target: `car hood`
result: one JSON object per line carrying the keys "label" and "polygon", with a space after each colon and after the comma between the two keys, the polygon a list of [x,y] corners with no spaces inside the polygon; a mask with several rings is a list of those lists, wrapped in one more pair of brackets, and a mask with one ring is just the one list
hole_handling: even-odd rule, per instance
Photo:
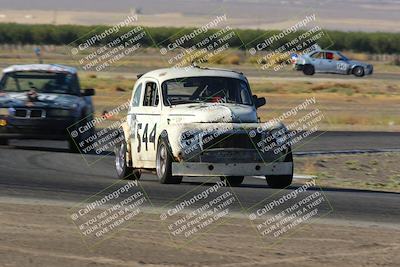
{"label": "car hood", "polygon": [[34,99],[29,99],[27,92],[23,92],[19,93],[13,92],[8,93],[0,92],[0,107],[28,107],[49,108],[53,108],[68,109],[75,108],[79,98],[78,96],[62,94],[38,93]]}
{"label": "car hood", "polygon": [[235,123],[254,122],[258,122],[256,111],[254,106],[244,105],[240,104],[220,103],[194,103],[190,104],[175,105],[167,109],[167,113],[168,119],[178,123],[202,123],[200,122],[209,123],[218,122]]}

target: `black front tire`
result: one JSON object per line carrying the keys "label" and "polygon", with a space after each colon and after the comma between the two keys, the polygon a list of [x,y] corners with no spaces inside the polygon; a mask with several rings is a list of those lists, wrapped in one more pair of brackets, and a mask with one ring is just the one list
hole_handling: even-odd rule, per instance
{"label": "black front tire", "polygon": [[313,65],[307,64],[308,65],[304,65],[303,69],[303,73],[306,75],[314,75],[315,73],[315,69]]}
{"label": "black front tire", "polygon": [[172,173],[172,164],[173,160],[170,147],[167,141],[162,139],[161,139],[158,144],[157,148],[156,163],[156,169],[157,175],[161,184],[177,184],[181,183],[182,179],[182,176],[173,176]]}
{"label": "black front tire", "polygon": [[269,175],[271,176],[266,176],[266,180],[269,186],[276,189],[282,189],[287,187],[292,184],[293,175]]}
{"label": "black front tire", "polygon": [[355,75],[357,77],[363,77],[365,74],[364,68],[360,66],[358,66],[354,68],[352,72],[354,76]]}
{"label": "black front tire", "polygon": [[[293,178],[293,164],[292,165],[292,170],[290,175],[270,175],[266,176],[266,180],[268,185],[273,188],[278,189],[282,189],[287,187],[290,185],[291,185]],[[291,162],[293,163],[293,154],[292,154],[291,150],[290,150],[285,157],[284,162]]]}
{"label": "black front tire", "polygon": [[139,180],[141,175],[141,171],[140,169],[136,169],[128,164],[127,157],[128,152],[127,149],[127,144],[125,140],[126,139],[124,139],[116,145],[115,152],[115,161],[117,176],[119,179],[138,180]]}
{"label": "black front tire", "polygon": [[222,181],[226,180],[231,187],[236,187],[241,185],[244,179],[244,176],[222,176],[224,177],[220,177]]}

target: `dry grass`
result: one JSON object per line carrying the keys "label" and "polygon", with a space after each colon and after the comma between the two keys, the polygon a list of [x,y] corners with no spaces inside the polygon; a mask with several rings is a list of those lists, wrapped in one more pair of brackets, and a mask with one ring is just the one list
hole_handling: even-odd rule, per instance
{"label": "dry grass", "polygon": [[295,167],[297,173],[312,175],[316,175],[319,181],[318,184],[322,186],[359,189],[366,189],[388,191],[400,192],[400,167],[398,163],[400,157],[400,153],[378,153],[376,154],[342,155],[338,156],[334,155],[302,157],[295,158]]}

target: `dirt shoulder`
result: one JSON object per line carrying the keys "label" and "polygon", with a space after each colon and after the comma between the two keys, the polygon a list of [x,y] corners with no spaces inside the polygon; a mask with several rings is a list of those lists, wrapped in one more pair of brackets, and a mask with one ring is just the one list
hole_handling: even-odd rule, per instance
{"label": "dirt shoulder", "polygon": [[400,192],[400,166],[398,163],[400,159],[400,153],[370,153],[372,154],[326,155],[299,157],[295,157],[295,172],[303,174],[314,175],[318,177],[318,185],[325,187],[331,187],[357,189],[363,189],[383,191]]}
{"label": "dirt shoulder", "polygon": [[60,206],[0,203],[0,266],[159,266],[322,266],[396,266],[400,259],[399,251],[400,243],[400,228],[394,228],[381,225],[371,225],[354,222],[341,222],[327,221],[303,226],[291,236],[283,239],[277,244],[268,248],[261,244],[253,229],[247,223],[245,219],[235,218],[179,249],[160,226],[157,214],[148,214],[91,250],[86,247],[77,230],[68,217],[68,208]]}

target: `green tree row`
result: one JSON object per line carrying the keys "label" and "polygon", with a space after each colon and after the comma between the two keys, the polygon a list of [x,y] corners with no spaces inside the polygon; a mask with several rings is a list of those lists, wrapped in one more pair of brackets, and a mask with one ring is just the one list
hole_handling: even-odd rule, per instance
{"label": "green tree row", "polygon": [[[97,34],[99,35],[111,27],[107,26],[91,26],[69,25],[35,25],[4,23],[0,23],[0,44],[29,44],[78,45],[91,36]],[[329,47],[330,49],[345,50],[351,50],[357,52],[375,53],[377,54],[386,53],[391,54],[396,53],[400,53],[400,33],[372,32],[354,32],[332,31],[324,31],[330,37],[322,39],[317,43],[322,47]],[[145,27],[146,35],[140,41],[143,46],[153,46],[162,47],[173,41],[179,36],[192,33],[195,29],[191,28],[157,27]],[[231,46],[241,49],[245,49],[269,37],[280,33],[280,31],[248,30],[240,30],[234,30],[238,38],[232,38],[229,42]],[[102,39],[97,45],[106,44],[119,36],[133,29],[130,27],[124,27]],[[196,37],[183,43],[181,47],[189,47],[218,31],[216,30],[209,30],[208,32],[196,35]],[[294,37],[291,35],[278,40],[268,48],[275,49],[289,41]],[[299,35],[304,32],[298,32],[294,35]]]}

